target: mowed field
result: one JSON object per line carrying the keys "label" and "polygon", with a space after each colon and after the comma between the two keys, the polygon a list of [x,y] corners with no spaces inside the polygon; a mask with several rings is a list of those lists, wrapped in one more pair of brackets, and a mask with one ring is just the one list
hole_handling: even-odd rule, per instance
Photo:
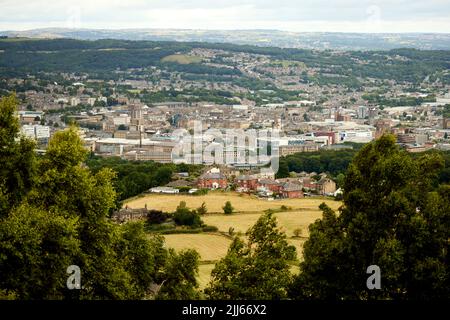
{"label": "mowed field", "polygon": [[[245,236],[245,232],[252,227],[264,211],[268,209],[279,210],[282,205],[291,209],[287,211],[278,212],[274,214],[277,219],[279,228],[287,234],[289,244],[296,246],[298,260],[302,259],[302,247],[308,236],[308,226],[322,216],[319,206],[323,201],[334,210],[338,209],[342,202],[321,198],[288,199],[268,201],[251,196],[232,192],[226,192],[215,191],[203,196],[181,195],[167,195],[153,194],[139,198],[131,199],[124,204],[132,208],[143,208],[146,204],[148,209],[154,209],[169,212],[174,212],[180,201],[185,201],[189,208],[198,208],[204,201],[209,213],[201,217],[204,223],[218,228],[219,233],[179,234],[173,234],[165,235],[166,246],[175,250],[194,249],[200,254],[199,281],[201,290],[209,283],[211,271],[214,267],[214,263],[226,255],[232,239],[220,233],[228,233],[229,229],[233,228],[235,233]],[[226,201],[230,201],[237,212],[230,215],[223,214],[222,207]],[[302,230],[301,238],[294,237],[294,232],[297,228]],[[292,272],[298,271],[298,267],[293,265]]]}
{"label": "mowed field", "polygon": [[256,198],[255,196],[230,192],[215,191],[202,196],[184,195],[156,194],[151,194],[146,196],[132,199],[124,203],[131,208],[144,208],[146,204],[149,209],[154,209],[169,212],[173,212],[181,201],[185,201],[189,208],[199,208],[204,201],[209,213],[223,213],[223,207],[226,201],[230,201],[236,213],[260,213],[268,209],[278,209],[283,205],[290,208],[294,211],[319,211],[318,207],[323,201],[333,209],[337,209],[342,203],[330,199],[312,198],[275,200],[271,201]]}
{"label": "mowed field", "polygon": [[173,54],[175,55],[170,55],[165,57],[160,60],[163,62],[172,62],[176,63],[183,64],[200,63],[202,60],[202,58],[197,56],[186,55],[180,54]]}

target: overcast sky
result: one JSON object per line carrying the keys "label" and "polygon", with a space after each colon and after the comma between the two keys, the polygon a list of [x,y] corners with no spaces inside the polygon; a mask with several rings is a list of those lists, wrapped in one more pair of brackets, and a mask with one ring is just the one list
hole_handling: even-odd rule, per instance
{"label": "overcast sky", "polygon": [[148,0],[76,0],[0,0],[0,30],[23,30],[48,27],[91,28],[117,29],[128,28],[216,29],[275,29],[302,32],[324,31],[333,32],[433,32],[450,33],[450,0],[300,0]]}

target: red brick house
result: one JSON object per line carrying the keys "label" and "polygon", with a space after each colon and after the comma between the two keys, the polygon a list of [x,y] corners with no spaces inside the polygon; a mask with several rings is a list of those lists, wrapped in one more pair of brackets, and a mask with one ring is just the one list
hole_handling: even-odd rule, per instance
{"label": "red brick house", "polygon": [[288,182],[282,185],[282,196],[285,198],[302,198],[304,197],[302,189],[303,188],[299,185],[294,183]]}
{"label": "red brick house", "polygon": [[225,189],[228,185],[226,176],[224,174],[220,173],[206,173],[202,175],[198,178],[197,185],[198,188],[217,189]]}
{"label": "red brick house", "polygon": [[256,176],[252,175],[242,175],[238,177],[237,177],[235,181],[237,186],[237,189],[239,189],[244,192],[250,191],[254,191],[257,189],[258,185],[258,179]]}
{"label": "red brick house", "polygon": [[263,188],[267,190],[271,191],[274,193],[280,193],[282,185],[277,181],[276,180],[264,179],[260,179],[258,182],[258,187]]}

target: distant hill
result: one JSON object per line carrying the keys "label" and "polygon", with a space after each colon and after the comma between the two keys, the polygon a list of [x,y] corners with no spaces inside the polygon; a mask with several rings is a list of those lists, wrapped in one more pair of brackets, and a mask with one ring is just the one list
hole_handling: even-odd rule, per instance
{"label": "distant hill", "polygon": [[85,40],[111,39],[130,40],[174,41],[197,42],[226,43],[262,46],[267,47],[272,46],[286,48],[327,49],[350,50],[388,50],[398,48],[411,48],[433,50],[450,50],[450,33],[432,33],[384,34],[354,33],[302,33],[273,30],[195,30],[169,29],[127,29],[117,30],[95,29],[78,29],[48,28],[23,31],[0,31],[0,36],[39,38],[69,38]]}

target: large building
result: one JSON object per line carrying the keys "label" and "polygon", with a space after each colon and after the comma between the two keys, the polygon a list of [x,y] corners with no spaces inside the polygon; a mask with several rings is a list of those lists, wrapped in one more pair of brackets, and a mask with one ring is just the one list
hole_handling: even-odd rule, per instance
{"label": "large building", "polygon": [[23,125],[21,129],[21,132],[26,136],[33,139],[38,140],[45,139],[49,139],[50,137],[50,128],[49,126],[35,125]]}
{"label": "large building", "polygon": [[285,145],[279,146],[279,156],[283,157],[289,155],[302,152],[314,152],[319,150],[319,145],[315,144],[297,144],[295,145]]}
{"label": "large building", "polygon": [[129,139],[107,138],[95,141],[95,152],[99,154],[107,155],[120,156],[132,160],[152,160],[157,162],[168,163],[172,162],[172,151],[176,144],[175,142],[167,141],[156,141],[148,139]]}

